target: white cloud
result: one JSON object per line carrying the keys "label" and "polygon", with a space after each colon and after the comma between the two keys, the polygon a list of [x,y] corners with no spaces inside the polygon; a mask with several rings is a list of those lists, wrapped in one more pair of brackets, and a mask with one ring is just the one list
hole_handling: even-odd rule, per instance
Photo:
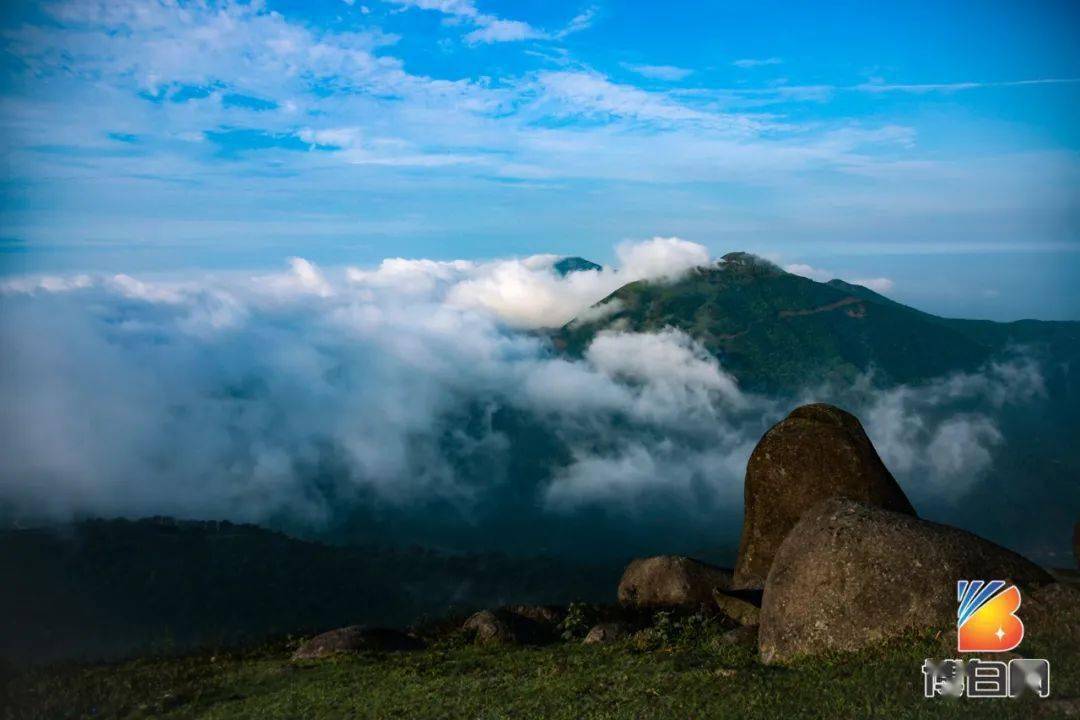
{"label": "white cloud", "polygon": [[141,300],[148,302],[159,303],[178,304],[184,302],[186,296],[177,288],[168,284],[143,282],[125,274],[117,274],[108,280],[107,284],[113,288],[120,295],[127,298]]}
{"label": "white cloud", "polygon": [[437,167],[484,162],[484,158],[477,155],[467,155],[443,151],[427,152],[408,141],[393,137],[367,137],[362,128],[350,126],[318,129],[303,128],[296,134],[299,139],[314,146],[333,151],[336,156],[353,165],[374,165],[394,167]]}
{"label": "white cloud", "polygon": [[1003,443],[1003,436],[991,420],[983,415],[970,418],[954,416],[937,427],[927,448],[927,458],[935,475],[943,486],[943,495],[961,496],[989,467],[992,461],[991,449]]}
{"label": "white cloud", "polygon": [[[549,536],[582,509],[602,508],[606,531],[624,549],[629,527],[666,536],[649,521],[676,522],[681,537],[710,538],[736,530],[745,462],[761,434],[796,403],[747,393],[698,342],[674,328],[654,333],[608,332],[597,336],[579,359],[556,355],[541,333],[514,330],[547,325],[582,311],[606,288],[640,276],[665,278],[709,259],[703,247],[670,237],[618,248],[619,266],[560,277],[551,270],[554,254],[483,262],[389,259],[372,269],[324,269],[296,257],[281,274],[236,273],[158,278],[113,275],[5,281],[0,327],[0,396],[0,502],[15,518],[67,518],[77,514],[163,514],[291,523],[317,533],[355,512],[378,513],[381,540],[454,545],[466,524],[482,535],[512,511],[523,531]],[[998,418],[1047,394],[1037,363],[1015,358],[917,385],[879,388],[866,376],[853,386],[807,392],[806,400],[835,400],[859,416],[886,463],[915,500],[956,501],[985,477],[1006,440]]]}
{"label": "white cloud", "polygon": [[574,317],[573,323],[575,327],[598,322],[606,318],[619,312],[623,309],[623,304],[621,300],[617,298],[611,298],[578,312]]}
{"label": "white cloud", "polygon": [[510,42],[545,37],[545,34],[524,22],[513,20],[492,19],[464,36],[465,41],[471,43],[483,43]]}
{"label": "white cloud", "polygon": [[31,294],[37,292],[56,293],[88,288],[94,283],[90,275],[83,274],[68,276],[42,275],[16,276],[0,280],[0,293],[12,294],[19,293]]}
{"label": "white cloud", "polygon": [[618,118],[631,118],[648,122],[677,123],[690,123],[707,126],[717,130],[745,133],[760,128],[761,122],[748,117],[695,108],[680,102],[667,94],[647,91],[628,84],[615,83],[602,74],[592,71],[550,71],[538,73],[537,80],[543,93],[540,99],[546,110],[556,115],[608,116]]}
{"label": "white cloud", "polygon": [[552,269],[552,265],[558,258],[554,256],[536,256],[520,261],[505,261],[483,264],[476,267],[470,276],[455,284],[446,294],[447,302],[466,308],[482,308],[495,313],[504,321],[516,327],[558,327],[568,322],[584,310],[626,283],[641,279],[673,279],[691,268],[709,263],[709,254],[704,246],[676,238],[655,238],[649,241],[621,244],[616,250],[619,267],[590,272],[579,272],[560,277]]}
{"label": "white cloud", "polygon": [[462,281],[451,288],[447,295],[447,301],[460,307],[482,309],[494,312],[503,320],[516,327],[558,327],[571,319],[582,309],[601,299],[617,287],[619,280],[609,273],[601,277],[599,273],[576,273],[562,279],[550,269],[538,271],[519,261],[504,261],[483,266],[475,276]]}
{"label": "white cloud", "polygon": [[[574,431],[584,418],[592,422],[597,417],[626,418],[624,427],[647,428],[645,433],[630,432],[613,435],[600,451],[588,439],[572,444],[573,461],[557,473],[544,495],[548,507],[563,512],[583,506],[614,508],[633,513],[640,512],[642,496],[675,498],[703,493],[730,507],[738,502],[746,461],[760,430],[756,423],[775,417],[778,409],[772,401],[742,393],[732,377],[696,342],[680,331],[670,329],[654,334],[614,332],[600,334],[587,349],[584,366],[559,362],[543,369],[543,382],[528,386],[538,408],[558,408],[559,421]],[[683,513],[697,512],[683,505]]]}
{"label": "white cloud", "polygon": [[786,272],[805,277],[820,282],[825,282],[836,277],[831,271],[815,268],[809,265],[800,263],[786,264],[783,268]]}
{"label": "white cloud", "polygon": [[[840,244],[865,235],[866,228],[911,227],[909,220],[949,233],[966,213],[983,221],[963,231],[995,246],[1005,242],[1018,212],[1058,228],[1071,207],[1077,159],[1065,152],[980,154],[980,158],[927,158],[917,144],[915,130],[873,115],[809,122],[783,103],[844,92],[879,94],[884,82],[846,87],[655,88],[656,83],[618,82],[549,42],[540,50],[545,59],[490,78],[480,66],[453,79],[414,74],[410,55],[417,46],[377,27],[380,18],[353,17],[360,23],[319,25],[255,4],[117,2],[59,2],[45,6],[48,17],[14,28],[1,39],[25,92],[4,94],[0,125],[11,177],[43,200],[66,182],[83,182],[91,210],[74,208],[49,219],[34,211],[9,218],[8,231],[28,239],[71,246],[79,236],[132,246],[151,235],[173,243],[240,243],[239,237],[288,237],[290,254],[303,253],[310,232],[342,237],[363,227],[396,239],[430,233],[434,225],[447,234],[483,232],[499,219],[461,211],[463,194],[479,203],[499,203],[510,179],[522,194],[542,188],[572,195],[559,181],[593,180],[613,183],[612,203],[637,206],[652,218],[665,214],[665,189],[680,185],[687,232],[819,233]],[[481,29],[482,2],[411,2],[456,19],[462,35]],[[211,237],[199,231],[215,223],[176,210],[179,191],[232,229]],[[726,182],[749,191],[716,197],[707,186]],[[151,205],[162,209],[151,229],[137,210]],[[613,218],[615,236],[635,233],[634,223]],[[562,233],[579,220],[570,209],[558,223]],[[749,207],[758,201],[770,204],[767,222]],[[228,97],[262,102],[258,111]],[[134,138],[130,143],[108,138],[111,132]],[[316,205],[327,208],[320,216],[306,210]],[[388,199],[382,188],[401,188]]]}
{"label": "white cloud", "polygon": [[[825,282],[841,276],[830,270],[815,267],[802,263],[786,264],[783,269],[787,272],[814,280],[818,282]],[[859,278],[848,280],[850,283],[862,286],[879,293],[888,293],[894,289],[895,283],[892,279],[885,277],[875,277],[873,278]]]}
{"label": "white cloud", "polygon": [[732,408],[743,408],[746,402],[733,378],[722,371],[716,359],[707,353],[702,346],[680,330],[667,329],[658,333],[650,334],[618,332],[604,332],[597,336],[586,351],[586,358],[593,367],[613,379],[628,381],[641,387],[641,412],[651,416],[657,414],[675,419],[677,413],[686,413],[688,408],[711,408],[717,400]]}
{"label": "white cloud", "polygon": [[445,14],[463,17],[475,17],[480,14],[472,0],[390,0],[396,4],[426,10],[434,10]]}
{"label": "white cloud", "polygon": [[390,287],[407,294],[430,294],[439,286],[464,278],[477,266],[474,262],[462,260],[443,262],[421,259],[390,258],[385,260],[374,270],[365,270],[357,268],[347,268],[347,276],[350,281],[378,287]]}
{"label": "white cloud", "polygon": [[[95,147],[107,133],[126,128],[139,138],[139,148],[156,150],[137,159],[104,157],[97,162],[110,165],[138,164],[131,173],[207,179],[191,161],[205,151],[192,147],[189,156],[176,157],[174,138],[203,142],[238,129],[274,139],[299,139],[312,145],[341,146],[338,152],[317,154],[353,163],[391,167],[455,165],[473,159],[443,145],[460,146],[459,138],[449,142],[444,130],[416,132],[421,127],[463,127],[500,105],[507,93],[478,82],[440,80],[406,73],[400,60],[382,52],[397,39],[372,28],[356,32],[316,30],[254,5],[190,6],[148,5],[123,1],[112,3],[57,4],[49,8],[58,21],[73,24],[31,28],[6,37],[8,51],[23,58],[34,77],[52,77],[70,101],[99,108],[78,123],[70,122],[41,98],[5,115],[6,129],[24,145],[43,143]],[[271,108],[255,110],[222,101],[227,97],[257,98]],[[296,126],[299,118],[324,118],[325,126]],[[318,164],[311,153],[296,153],[293,158],[302,164]],[[332,121],[334,117],[353,119],[354,125]],[[50,122],[39,122],[40,113],[52,113]],[[94,78],[94,93],[87,92],[89,78]],[[425,138],[420,144],[400,134]],[[112,168],[114,174],[126,175],[130,172]]]}
{"label": "white cloud", "polygon": [[949,93],[967,90],[1001,87],[1018,87],[1048,85],[1073,84],[1080,83],[1080,78],[1043,78],[1015,81],[960,82],[948,83],[925,83],[921,84],[903,83],[888,83],[880,81],[873,81],[846,88],[871,93],[877,93],[900,92],[918,94],[937,92]]}
{"label": "white cloud", "polygon": [[647,78],[668,81],[678,81],[684,79],[693,73],[693,70],[669,65],[640,65],[628,64],[624,66],[634,72]]}
{"label": "white cloud", "polygon": [[750,58],[735,60],[732,64],[737,67],[746,69],[781,64],[782,60],[776,57],[768,57],[770,58],[756,59]]}
{"label": "white cloud", "polygon": [[253,279],[255,286],[267,293],[272,297],[291,298],[295,296],[312,295],[323,298],[328,298],[334,294],[334,289],[318,267],[304,258],[294,257],[288,260],[290,272],[258,276]]}
{"label": "white cloud", "polygon": [[[298,205],[329,188],[353,185],[364,198],[391,179],[434,203],[446,193],[430,192],[453,177],[455,189],[491,196],[504,178],[540,181],[583,178],[641,184],[641,202],[651,208],[658,194],[643,186],[729,182],[760,189],[775,199],[776,224],[815,228],[827,206],[829,222],[854,227],[869,214],[885,212],[952,212],[985,199],[987,178],[1009,179],[994,195],[1068,199],[1064,193],[1021,192],[1049,175],[1015,171],[1020,159],[974,173],[961,172],[966,164],[902,162],[896,156],[914,151],[913,130],[895,125],[798,123],[702,88],[663,92],[613,80],[603,73],[559,58],[563,71],[523,71],[522,75],[449,80],[412,74],[392,51],[397,38],[370,25],[358,32],[318,29],[256,6],[151,5],[124,2],[50,4],[55,22],[26,26],[4,37],[7,51],[24,62],[27,81],[38,87],[46,77],[53,92],[8,98],[0,129],[11,142],[13,177],[34,183],[51,178],[109,178],[92,189],[112,208],[136,198],[165,205],[174,185],[203,190],[206,202],[283,196],[287,177],[306,180],[287,189]],[[94,232],[133,242],[144,234],[116,211],[109,219],[82,214],[65,227],[37,220],[21,234],[37,233],[53,243],[96,221]],[[426,2],[414,5],[460,18],[467,33],[481,28],[469,18],[485,15],[471,2]],[[138,138],[131,154],[115,154],[116,141],[102,140],[118,130]],[[174,236],[193,224],[190,218],[158,218],[157,228]],[[228,96],[258,98],[270,108],[257,110],[223,101]],[[1053,185],[1062,188],[1072,159],[1061,158]],[[338,207],[327,223],[361,222]],[[92,109],[75,118],[63,110],[69,103]],[[72,148],[72,155],[33,151],[44,146]],[[824,183],[807,183],[810,173],[829,171]],[[222,154],[230,155],[228,173],[207,171],[220,168]],[[407,225],[400,207],[383,211]],[[845,179],[874,178],[854,189]],[[381,209],[356,202],[357,214]],[[816,203],[823,192],[843,202]]]}
{"label": "white cloud", "polygon": [[[425,259],[388,258],[375,268],[347,267],[341,275],[347,284],[342,288],[321,269],[305,258],[289,258],[289,271],[253,276],[244,289],[251,299],[274,303],[304,296],[330,298],[339,293],[351,298],[357,293],[368,300],[383,292],[398,297],[407,296],[491,315],[501,322],[517,328],[558,328],[624,284],[642,279],[670,281],[688,270],[711,262],[706,247],[678,238],[658,238],[637,242],[622,242],[616,249],[617,265],[600,271],[574,272],[561,277],[553,267],[559,255],[536,255],[517,259],[486,261],[436,261]],[[103,286],[127,298],[157,303],[184,304],[200,293],[201,289],[179,281],[146,281],[122,274],[99,280],[87,275],[11,278],[0,285],[0,291],[9,294],[56,293]],[[229,279],[230,287],[240,281]]]}
{"label": "white cloud", "polygon": [[594,22],[598,14],[598,10],[594,7],[590,7],[572,18],[563,29],[556,33],[554,37],[558,39],[564,38],[572,34],[586,30],[590,28]]}
{"label": "white cloud", "polygon": [[302,258],[290,258],[289,263],[293,274],[299,287],[307,291],[323,297],[331,296],[332,292],[329,284],[315,265]]}
{"label": "white cloud", "polygon": [[[506,324],[533,326],[580,312],[610,286],[632,279],[625,268],[558,275],[550,269],[557,255],[487,262],[388,259],[372,270],[325,270],[296,257],[285,272],[268,275],[229,274],[153,279],[119,275],[59,282],[8,282],[0,338],[11,339],[32,326],[37,334],[0,368],[0,391],[14,400],[0,411],[4,452],[0,453],[0,499],[25,514],[64,517],[73,512],[195,515],[261,520],[274,516],[322,525],[364,491],[399,505],[432,496],[465,508],[498,490],[508,439],[490,429],[463,434],[476,402],[536,415],[546,430],[565,442],[578,467],[567,471],[584,482],[592,452],[624,417],[630,436],[674,436],[646,446],[677,474],[678,447],[699,444],[701,427],[707,434],[706,452],[744,452],[742,435],[715,421],[739,410],[746,403],[730,378],[698,345],[681,333],[604,336],[581,362],[551,357],[540,336],[506,330]],[[636,263],[634,273],[673,273],[675,256],[701,258],[700,246],[663,238],[618,250]],[[686,476],[729,494],[738,474],[702,475],[704,462],[696,449],[688,455],[702,467]],[[561,513],[596,495],[562,481],[556,494]],[[311,470],[329,451],[338,469],[316,491]],[[460,452],[487,470],[476,475],[462,471]],[[48,384],[33,380],[37,372],[49,376]],[[457,437],[447,451],[447,432]],[[539,309],[527,312],[530,297]]]}
{"label": "white cloud", "polygon": [[657,237],[645,242],[620,244],[616,250],[622,271],[629,277],[637,278],[675,278],[692,268],[709,264],[710,259],[708,251],[704,246],[675,237]]}
{"label": "white cloud", "polygon": [[463,39],[470,44],[486,44],[502,42],[514,42],[533,39],[560,39],[589,28],[596,17],[596,8],[589,8],[573,17],[564,28],[556,32],[549,32],[535,27],[523,21],[502,18],[481,12],[472,0],[388,0],[402,6],[437,11],[457,19],[462,19],[473,25],[474,29],[464,35]]}
{"label": "white cloud", "polygon": [[[581,454],[575,457],[574,462],[558,474],[546,491],[544,499],[548,507],[556,511],[567,512],[582,507],[602,507],[631,515],[627,522],[632,522],[645,513],[644,507],[657,502],[657,496],[684,497],[706,492],[721,504],[729,507],[737,505],[741,490],[741,476],[753,445],[749,443],[724,445],[689,453],[680,444],[662,441],[633,443],[620,447],[616,453],[608,455]],[[682,505],[680,511],[686,524],[695,524],[702,521],[701,515],[712,511],[714,519],[719,517],[720,510]]]}
{"label": "white cloud", "polygon": [[425,10],[437,11],[455,18],[465,19],[474,25],[475,29],[465,34],[463,39],[468,43],[472,44],[485,43],[510,42],[549,37],[548,33],[533,27],[526,22],[501,18],[480,12],[472,0],[390,0],[399,5]]}
{"label": "white cloud", "polygon": [[1018,357],[1011,360],[991,363],[979,372],[953,374],[915,385],[903,385],[885,389],[872,389],[872,378],[865,377],[855,384],[857,392],[847,400],[866,424],[867,432],[885,463],[894,473],[907,479],[905,488],[910,494],[931,499],[956,501],[974,487],[992,466],[994,450],[1005,441],[998,424],[1001,410],[1007,406],[1021,406],[1045,396],[1046,391],[1040,367],[1030,357]]}
{"label": "white cloud", "polygon": [[854,279],[849,282],[862,286],[879,293],[886,293],[891,291],[895,287],[895,283],[892,279],[885,277],[870,278]]}
{"label": "white cloud", "polygon": [[397,60],[375,56],[375,49],[394,39],[376,32],[318,34],[300,25],[288,22],[281,14],[263,11],[258,5],[186,6],[118,0],[114,2],[60,3],[48,6],[48,12],[58,20],[80,24],[78,31],[30,32],[16,39],[17,48],[31,58],[36,70],[50,72],[64,66],[64,52],[80,52],[76,73],[89,76],[96,72],[110,75],[131,74],[139,87],[155,96],[170,92],[174,83],[211,88],[224,81],[256,94],[276,94],[283,82],[292,83],[305,72],[317,72],[353,82],[355,87],[396,85],[410,80]]}
{"label": "white cloud", "polygon": [[689,483],[685,477],[673,477],[659,467],[657,461],[646,447],[634,445],[624,449],[617,455],[608,457],[589,455],[578,457],[571,466],[559,474],[546,493],[546,501],[552,506],[558,508],[574,507],[581,504],[631,503],[637,501],[641,490],[661,486],[671,489],[687,490]]}

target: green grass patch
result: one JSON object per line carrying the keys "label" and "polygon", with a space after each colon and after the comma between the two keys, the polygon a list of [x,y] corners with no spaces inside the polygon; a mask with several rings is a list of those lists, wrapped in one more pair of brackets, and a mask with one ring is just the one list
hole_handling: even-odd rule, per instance
{"label": "green grass patch", "polygon": [[[1054,706],[1034,697],[1006,700],[922,698],[922,660],[950,655],[940,639],[915,637],[864,652],[804,661],[790,667],[761,666],[753,648],[721,645],[719,629],[705,627],[677,638],[639,637],[610,646],[586,646],[573,641],[544,647],[475,647],[450,639],[417,653],[356,655],[296,664],[289,660],[290,648],[283,644],[242,653],[142,660],[113,665],[51,667],[15,674],[5,681],[6,718],[429,718],[851,718],[1026,718]],[[1052,659],[1052,699],[1080,696],[1080,679],[1071,666],[1076,649],[1048,644],[1026,648],[1026,655]]]}

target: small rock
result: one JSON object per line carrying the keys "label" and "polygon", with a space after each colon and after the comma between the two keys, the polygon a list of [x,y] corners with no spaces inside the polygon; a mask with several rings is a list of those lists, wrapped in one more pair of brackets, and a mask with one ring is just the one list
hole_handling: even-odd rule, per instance
{"label": "small rock", "polygon": [[421,649],[425,644],[418,639],[397,630],[385,628],[373,628],[357,625],[332,630],[319,635],[304,643],[292,656],[294,660],[323,658],[335,654],[368,651],[404,651]]}
{"label": "small rock", "polygon": [[552,626],[558,625],[562,621],[566,614],[565,609],[557,606],[525,605],[514,605],[504,608],[507,612],[530,620],[539,623]]}
{"label": "small rock", "polygon": [[629,634],[626,626],[621,623],[601,623],[591,628],[586,636],[584,640],[584,644],[607,644],[625,639]]}
{"label": "small rock", "polygon": [[513,644],[517,642],[517,637],[507,621],[491,610],[484,610],[476,613],[466,620],[462,627],[465,632],[474,634],[474,642],[481,645],[490,644]]}
{"label": "small rock", "polygon": [[687,557],[679,556],[658,556],[633,560],[625,570],[618,587],[618,599],[621,605],[639,608],[677,607],[692,608],[713,604],[713,591],[730,589],[731,583],[731,572]]}
{"label": "small rock", "polygon": [[760,608],[746,600],[722,592],[716,591],[713,596],[717,609],[721,614],[739,625],[750,626],[758,626],[760,616]]}
{"label": "small rock", "polygon": [[754,449],[747,466],[744,490],[745,514],[733,584],[734,588],[762,588],[778,548],[804,512],[817,503],[831,497],[843,497],[897,512],[915,515],[914,509],[878,455],[859,422],[853,415],[831,405],[812,404],[797,408],[765,434]]}
{"label": "small rock", "polygon": [[552,621],[557,615],[537,611],[537,606],[514,606],[493,610],[484,610],[476,613],[463,623],[462,630],[473,635],[475,644],[539,644],[554,641],[556,634],[555,630],[556,622]]}

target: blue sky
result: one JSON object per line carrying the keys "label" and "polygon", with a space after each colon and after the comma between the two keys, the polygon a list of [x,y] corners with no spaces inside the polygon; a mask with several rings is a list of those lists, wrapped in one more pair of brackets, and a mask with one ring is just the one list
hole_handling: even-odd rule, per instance
{"label": "blue sky", "polygon": [[0,201],[0,272],[178,272],[201,268],[274,268],[293,255],[324,264],[373,264],[385,257],[476,258],[549,252],[579,254],[607,263],[620,241],[674,235],[705,245],[716,254],[744,248],[827,275],[890,278],[893,296],[932,311],[978,317],[1080,318],[1080,11],[1070,2],[947,2],[865,3],[499,2],[488,0],[376,0],[207,4],[114,1],[5,4],[0,14],[0,143],[4,172]]}

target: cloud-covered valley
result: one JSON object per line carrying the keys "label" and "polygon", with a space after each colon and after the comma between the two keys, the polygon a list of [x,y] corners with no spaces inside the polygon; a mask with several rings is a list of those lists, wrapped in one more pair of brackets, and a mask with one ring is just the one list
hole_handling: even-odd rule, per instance
{"label": "cloud-covered valley", "polygon": [[870,375],[852,387],[809,387],[796,398],[766,397],[744,391],[723,365],[683,331],[601,333],[578,360],[558,354],[543,331],[566,323],[629,281],[666,281],[710,260],[704,247],[673,237],[619,246],[617,267],[560,274],[551,255],[480,262],[389,259],[374,267],[324,269],[297,257],[282,272],[143,277],[92,275],[10,278],[0,286],[0,394],[0,509],[6,522],[33,523],[93,515],[169,515],[254,521],[316,536],[465,548],[571,551],[589,536],[609,555],[650,547],[723,548],[738,534],[744,464],[761,434],[800,401],[833,399],[859,415],[883,457],[918,505],[960,502],[993,467],[995,455],[1009,440],[998,419],[1004,407],[1037,401],[1045,393],[1039,364],[1018,354],[975,373],[938,378],[922,385],[876,388]]}

